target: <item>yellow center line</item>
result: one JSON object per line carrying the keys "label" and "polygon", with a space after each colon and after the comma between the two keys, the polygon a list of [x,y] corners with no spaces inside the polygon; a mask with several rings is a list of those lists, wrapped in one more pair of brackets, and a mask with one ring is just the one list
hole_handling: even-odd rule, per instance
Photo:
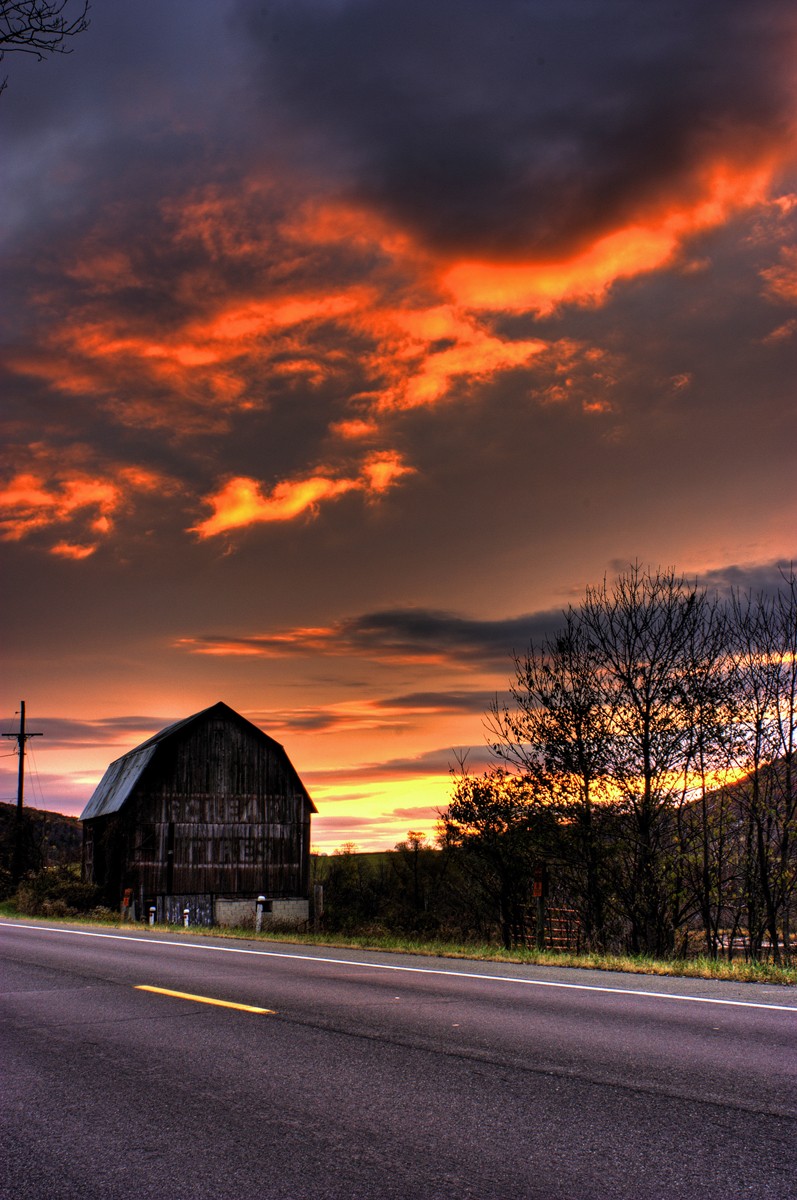
{"label": "yellow center line", "polygon": [[161,995],[169,996],[192,1001],[251,1013],[275,1015],[276,1010],[252,1006],[229,1001],[192,994],[148,985],[135,985],[135,990],[140,990]]}

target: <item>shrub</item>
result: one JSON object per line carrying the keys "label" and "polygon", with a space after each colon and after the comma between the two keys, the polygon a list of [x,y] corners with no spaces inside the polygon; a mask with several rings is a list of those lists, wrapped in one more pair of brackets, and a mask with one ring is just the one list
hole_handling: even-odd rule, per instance
{"label": "shrub", "polygon": [[19,912],[31,916],[68,916],[86,912],[97,905],[99,892],[97,887],[82,880],[79,869],[74,867],[49,867],[27,876],[19,886],[14,901]]}

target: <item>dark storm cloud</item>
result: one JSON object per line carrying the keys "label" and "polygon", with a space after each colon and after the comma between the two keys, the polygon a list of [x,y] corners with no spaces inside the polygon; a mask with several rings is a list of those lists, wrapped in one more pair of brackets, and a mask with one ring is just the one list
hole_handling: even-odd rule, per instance
{"label": "dark storm cloud", "polygon": [[177,718],[163,718],[148,716],[119,716],[121,717],[81,721],[58,717],[40,717],[30,722],[30,727],[42,732],[42,748],[93,749],[100,745],[129,748],[170,724]]}
{"label": "dark storm cloud", "polygon": [[278,727],[282,735],[300,733],[328,733],[343,729],[351,725],[351,718],[344,714],[332,712],[324,709],[318,709],[307,712],[303,711],[296,713],[278,713],[270,712],[263,719],[263,723],[272,727]]}
{"label": "dark storm cloud", "polygon": [[797,21],[794,6],[782,0],[710,0],[678,7],[662,0],[631,4],[626,0],[505,0],[501,4],[464,0],[277,0],[268,6],[243,3],[247,25],[260,49],[263,102],[293,134],[299,158],[324,162],[361,201],[376,206],[441,251],[493,257],[523,249],[536,257],[561,253],[621,222],[662,192],[684,189],[697,165],[720,156],[758,152],[761,142],[781,135],[791,114],[786,78]]}
{"label": "dark storm cloud", "polygon": [[[207,634],[179,639],[177,645],[190,653],[235,657],[244,654],[267,657],[328,655],[335,656],[354,654],[380,661],[443,661],[490,667],[507,664],[514,652],[524,653],[532,641],[536,642],[551,635],[561,623],[562,612],[555,610],[494,620],[471,619],[451,612],[417,608],[381,611],[351,617],[324,628],[299,628],[241,637]],[[404,698],[405,707],[423,707],[424,697],[428,708],[436,697],[443,704],[461,711],[482,710],[482,694],[477,697],[445,693],[424,693]],[[401,696],[398,701],[384,701],[385,705],[402,704]]]}
{"label": "dark storm cloud", "polygon": [[330,770],[309,771],[302,774],[309,786],[325,786],[340,780],[352,781],[363,780],[376,781],[410,777],[422,778],[431,775],[457,773],[463,758],[469,772],[479,772],[495,766],[495,761],[487,747],[475,746],[440,748],[416,756],[396,758],[380,762],[373,762],[357,766]]}
{"label": "dark storm cloud", "polygon": [[733,591],[745,594],[774,596],[778,592],[785,589],[789,576],[795,572],[797,564],[784,560],[758,565],[729,565],[702,573],[699,582],[711,589],[715,589],[721,594],[728,594]]}
{"label": "dark storm cloud", "polygon": [[514,651],[524,652],[530,642],[550,634],[562,620],[559,611],[523,615],[518,617],[494,620],[470,619],[451,612],[418,609],[389,611],[366,614],[343,623],[343,631],[349,643],[362,649],[403,657],[439,655],[448,659],[488,664],[505,663]]}
{"label": "dark storm cloud", "polygon": [[415,712],[458,713],[485,713],[496,696],[494,692],[476,691],[449,691],[415,692],[388,698],[375,702],[375,707],[391,709],[396,708],[409,710]]}
{"label": "dark storm cloud", "polygon": [[430,692],[416,692],[379,699],[364,700],[352,707],[325,706],[298,710],[267,710],[250,718],[261,727],[279,730],[280,736],[301,733],[327,733],[344,732],[348,730],[391,733],[410,728],[430,717],[457,714],[485,714],[495,699],[495,693],[482,690],[465,691],[452,689]]}

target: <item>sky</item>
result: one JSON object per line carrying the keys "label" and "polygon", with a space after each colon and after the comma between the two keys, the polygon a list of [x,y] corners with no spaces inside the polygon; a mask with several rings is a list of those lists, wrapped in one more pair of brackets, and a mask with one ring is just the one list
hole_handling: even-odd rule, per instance
{"label": "sky", "polygon": [[[797,377],[797,9],[791,0],[645,0],[269,0],[119,0],[92,4],[90,28],[47,62],[9,53],[0,97],[4,457],[0,487],[3,580],[0,727],[13,733],[22,698],[28,714],[27,804],[79,815],[108,763],[169,723],[223,700],[283,744],[316,803],[315,848],[389,848],[414,829],[432,836],[461,756],[476,770],[489,763],[483,714],[513,675],[513,654],[556,627],[563,608],[632,562],[674,568],[711,586],[767,587],[797,555],[795,384]],[[2,741],[0,799],[16,799],[14,741]]]}

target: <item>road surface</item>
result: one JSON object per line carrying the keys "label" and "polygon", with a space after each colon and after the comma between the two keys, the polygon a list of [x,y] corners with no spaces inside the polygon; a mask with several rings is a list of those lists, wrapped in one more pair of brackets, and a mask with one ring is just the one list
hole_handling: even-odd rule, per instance
{"label": "road surface", "polygon": [[5,1200],[393,1200],[496,1200],[689,1200],[797,1199],[797,992],[793,989],[475,962],[169,935],[144,929],[99,931],[2,920],[0,927],[3,1088],[0,1196]]}

